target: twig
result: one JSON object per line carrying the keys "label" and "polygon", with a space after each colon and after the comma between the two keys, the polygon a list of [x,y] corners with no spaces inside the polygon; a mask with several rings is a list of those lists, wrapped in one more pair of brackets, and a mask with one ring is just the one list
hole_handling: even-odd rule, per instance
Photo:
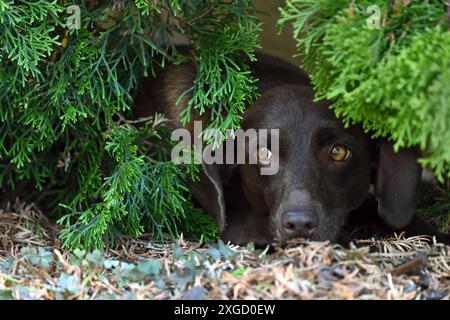
{"label": "twig", "polygon": [[155,128],[161,124],[166,123],[171,123],[178,122],[177,120],[169,119],[162,117],[153,116],[143,117],[136,119],[133,120],[127,119],[120,114],[116,114],[119,118],[119,123],[130,124],[137,124],[144,123],[149,121],[153,121],[152,128]]}
{"label": "twig", "polygon": [[421,252],[412,260],[405,263],[393,269],[389,272],[393,275],[405,274],[414,270],[421,266],[425,265],[427,262],[428,258],[426,254],[422,252]]}
{"label": "twig", "polygon": [[121,123],[130,124],[137,124],[142,123],[153,120],[154,117],[153,116],[145,117],[133,120],[131,120],[124,118],[121,114],[117,114],[119,118],[119,122]]}

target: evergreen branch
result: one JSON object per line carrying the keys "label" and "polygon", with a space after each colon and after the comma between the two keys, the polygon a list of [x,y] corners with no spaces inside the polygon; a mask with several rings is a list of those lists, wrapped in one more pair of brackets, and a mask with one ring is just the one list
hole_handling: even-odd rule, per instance
{"label": "evergreen branch", "polygon": [[[290,0],[281,12],[280,26],[292,22],[299,52],[303,59],[303,65],[311,74],[311,78],[316,90],[316,99],[327,99],[333,101],[332,109],[348,124],[355,122],[362,123],[365,129],[375,136],[382,136],[394,140],[396,149],[416,145],[428,153],[427,157],[420,160],[423,165],[432,168],[440,181],[446,176],[450,176],[450,154],[444,145],[450,138],[448,130],[450,118],[449,113],[450,98],[448,86],[450,79],[448,72],[449,68],[450,36],[446,7],[442,1],[417,1],[406,3],[399,1],[388,3],[384,1],[358,1],[350,8],[338,1],[333,5],[330,1]],[[379,28],[371,29],[367,27],[368,14],[363,10],[370,5],[376,5],[380,8],[382,18]]]}

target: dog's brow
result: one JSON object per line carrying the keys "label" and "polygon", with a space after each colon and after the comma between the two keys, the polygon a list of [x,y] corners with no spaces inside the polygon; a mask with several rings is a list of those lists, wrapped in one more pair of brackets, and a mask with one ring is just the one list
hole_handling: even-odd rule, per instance
{"label": "dog's brow", "polygon": [[356,142],[354,136],[337,123],[333,122],[327,122],[326,125],[321,125],[316,131],[317,135],[323,143],[327,143],[333,140],[338,140],[342,143],[346,143],[352,145]]}

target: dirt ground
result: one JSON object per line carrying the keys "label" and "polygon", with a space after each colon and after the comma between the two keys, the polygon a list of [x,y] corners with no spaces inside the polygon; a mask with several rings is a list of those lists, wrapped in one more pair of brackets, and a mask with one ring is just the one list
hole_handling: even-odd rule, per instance
{"label": "dirt ground", "polygon": [[156,243],[144,238],[137,240],[123,240],[103,252],[67,251],[62,249],[57,238],[58,228],[50,223],[42,214],[31,205],[15,204],[0,210],[0,299],[445,299],[450,300],[450,248],[427,237],[404,238],[401,234],[385,239],[369,239],[356,241],[348,248],[326,242],[296,242],[283,249],[277,248],[270,253],[265,250],[256,250],[251,246],[241,247],[217,243],[188,242],[182,239],[171,243]]}

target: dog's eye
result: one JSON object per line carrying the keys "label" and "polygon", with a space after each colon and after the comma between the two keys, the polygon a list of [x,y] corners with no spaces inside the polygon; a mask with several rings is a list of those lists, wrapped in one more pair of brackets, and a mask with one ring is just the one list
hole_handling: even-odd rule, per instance
{"label": "dog's eye", "polygon": [[268,148],[264,147],[259,147],[256,152],[256,157],[258,161],[261,165],[269,165],[271,161],[272,155],[271,151]]}
{"label": "dog's eye", "polygon": [[349,159],[351,155],[351,152],[346,146],[342,145],[335,145],[331,150],[329,156],[331,160],[339,162],[345,161]]}

